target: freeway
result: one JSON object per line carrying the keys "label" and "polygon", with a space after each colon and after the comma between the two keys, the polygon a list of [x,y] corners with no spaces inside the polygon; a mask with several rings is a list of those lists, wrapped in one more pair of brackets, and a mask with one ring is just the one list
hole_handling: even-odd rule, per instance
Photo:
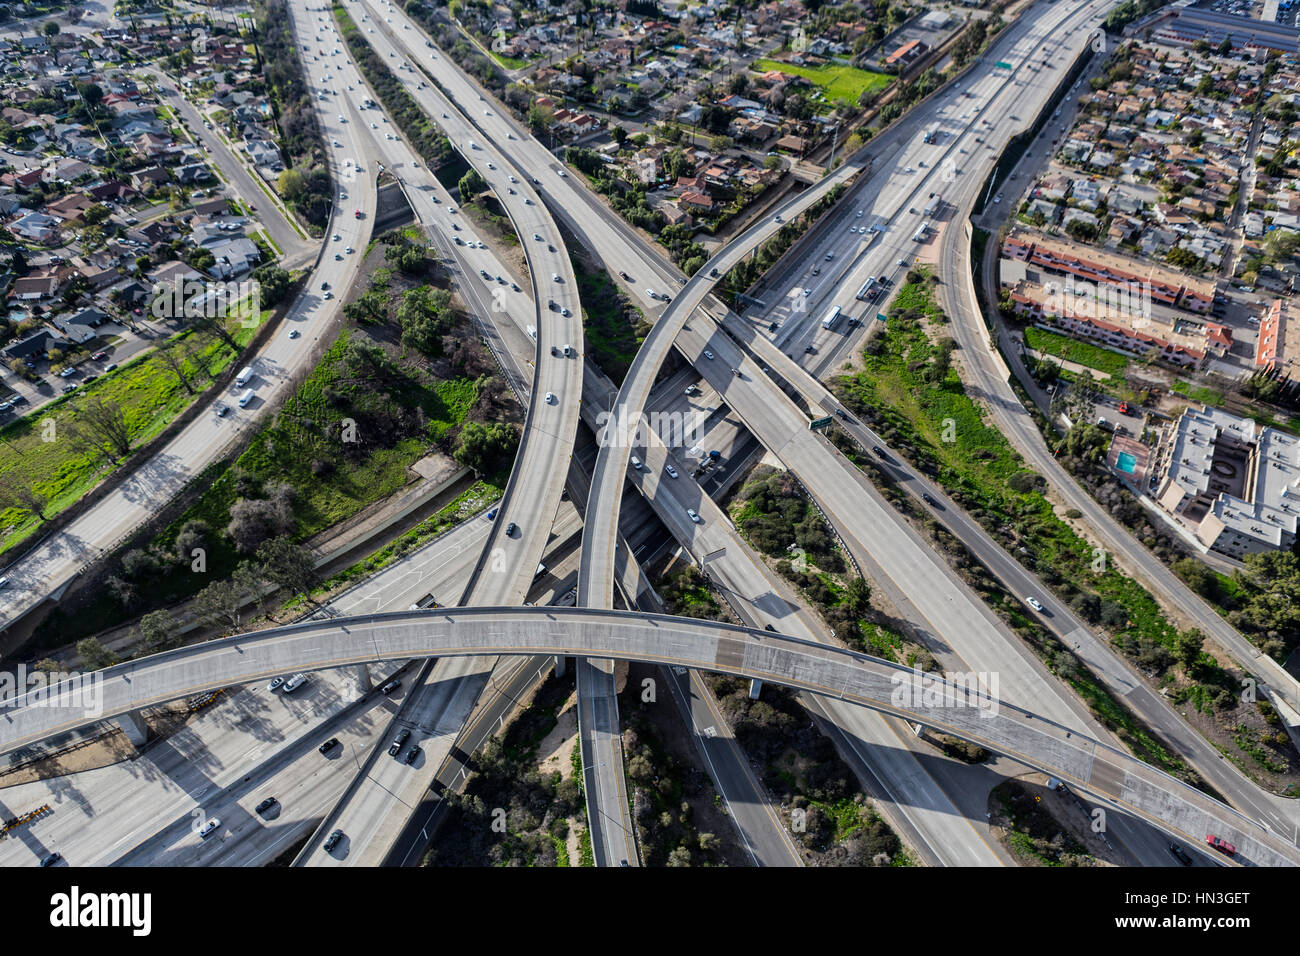
{"label": "freeway", "polygon": [[1196,843],[1214,832],[1237,845],[1236,863],[1267,866],[1300,864],[1300,849],[1233,809],[1130,756],[1078,732],[998,699],[971,681],[953,683],[882,660],[761,630],[650,614],[580,608],[528,607],[419,610],[310,622],[217,640],[136,660],[19,696],[5,711],[0,753],[91,722],[194,694],[289,673],[416,658],[507,655],[568,656],[637,660],[708,670],[787,686],[884,712],[969,741],[1051,775],[1108,804],[1137,815],[1170,834]]}
{"label": "freeway", "polygon": [[[235,386],[218,401],[230,407],[229,415],[217,416],[214,402],[100,500],[60,530],[40,540],[1,572],[10,582],[0,593],[0,631],[45,602],[64,593],[86,566],[98,560],[160,510],[167,501],[255,426],[264,410],[277,405],[280,394],[308,363],[315,351],[333,332],[342,304],[340,299],[325,300],[318,290],[324,282],[336,288],[348,288],[354,281],[361,257],[350,250],[365,248],[378,201],[373,167],[358,179],[351,204],[363,211],[364,219],[334,215],[328,228],[334,237],[315,265],[301,293],[290,306],[277,334],[267,340],[257,356],[240,360],[256,371],[248,385],[256,394],[244,408],[235,401],[245,389]],[[338,123],[320,106],[322,135],[340,146],[327,151],[329,169],[336,180],[355,173],[343,165],[343,156],[365,156],[354,122]],[[289,330],[300,334],[291,340]]]}
{"label": "freeway", "polygon": [[[598,202],[594,207],[594,214],[577,223],[569,222],[571,227],[590,242],[593,234],[599,234],[599,244],[595,246],[608,263],[611,259],[611,251],[624,250],[626,255],[640,257],[639,272],[644,266],[653,271],[654,266],[641,252],[635,239],[627,240],[627,230],[618,223],[610,224]],[[545,170],[547,195],[559,215],[564,216],[566,210],[577,210],[580,202],[586,202],[589,207],[593,205],[588,194],[580,190],[575,193],[576,202],[571,203],[559,202],[554,194],[559,191],[572,188],[562,170],[548,165]],[[449,70],[445,67],[438,72],[440,82],[470,100],[481,97],[458,70]],[[499,117],[492,121],[499,129],[503,123],[506,138],[517,141],[519,145],[511,148],[524,151],[538,147],[525,133],[516,138],[508,120]],[[789,435],[789,431],[769,432],[769,445],[772,435]],[[534,162],[534,168],[541,172],[542,167]],[[401,36],[406,37],[409,33],[404,30]],[[678,510],[677,515],[680,520],[682,512]],[[664,326],[662,319],[657,328]],[[634,297],[641,294],[634,291]],[[761,430],[757,433],[763,438]]]}
{"label": "freeway", "polygon": [[[535,178],[514,163],[509,152],[478,131],[479,111],[488,119],[495,115],[490,106],[456,106],[434,84],[426,83],[411,62],[437,66],[439,54],[411,43],[399,50],[394,33],[411,33],[408,23],[403,31],[390,30],[394,9],[371,4],[372,13],[361,12],[356,24],[381,57],[397,63],[396,74],[414,100],[439,124],[470,163],[492,184],[503,207],[508,211],[529,261],[538,309],[539,365],[548,361],[546,345],[557,345],[549,351],[568,372],[568,384],[580,382],[581,368],[569,359],[572,342],[582,342],[581,314],[572,267],[550,214],[531,187]],[[602,865],[637,861],[635,846],[629,842],[632,826],[619,795],[623,788],[622,751],[611,666],[596,661],[590,666],[580,665],[579,698],[591,693],[601,697],[600,705],[579,706],[582,754],[594,763],[586,791],[593,822],[593,845],[599,852],[619,842],[622,849],[596,853]],[[549,462],[531,462],[525,445],[511,475],[511,486],[521,474],[546,483],[557,501],[567,469],[557,466],[559,453],[572,450],[571,436],[566,448],[563,440],[547,447]],[[566,328],[558,339],[546,340],[541,301],[548,298],[548,313],[558,311]],[[565,421],[576,427],[577,384],[559,394]],[[514,547],[508,542],[491,543],[484,556],[535,553],[537,548]],[[507,603],[492,596],[500,585],[486,585],[487,590],[467,596],[465,603]],[[527,514],[518,523],[526,540],[537,522]],[[525,429],[529,433],[537,403],[531,402]],[[521,560],[516,567],[520,575],[534,566]],[[598,831],[608,821],[612,828],[609,837]],[[509,486],[503,504],[503,512],[513,498]],[[524,493],[515,500],[531,502],[532,494]],[[556,286],[538,284],[550,275]],[[534,230],[530,221],[545,223]]]}
{"label": "freeway", "polygon": [[[492,186],[524,248],[532,286],[532,310],[537,348],[530,392],[545,401],[529,401],[520,446],[494,523],[463,595],[453,603],[501,605],[522,601],[533,582],[559,504],[576,431],[582,369],[569,343],[580,340],[580,307],[576,280],[554,223],[530,186],[503,172],[505,161],[490,143],[477,143],[472,125],[459,110],[444,101],[440,125],[464,158]],[[428,785],[461,726],[466,722],[493,667],[492,661],[458,660],[434,662],[423,667],[392,725],[425,729],[434,741],[419,751],[415,773],[393,763],[376,747],[362,765],[352,785],[299,856],[298,865],[347,864],[378,863],[404,823],[393,812],[403,792],[415,795],[406,801],[409,808]],[[332,47],[338,81],[348,82],[349,100],[361,110],[368,90],[334,22],[289,6],[304,49]],[[393,72],[415,97],[426,84],[361,21],[375,50],[393,62]],[[343,831],[362,851],[330,853],[322,845],[332,829]],[[484,268],[479,275],[492,289],[494,308],[505,308],[507,283],[499,272],[495,281]],[[419,161],[408,160],[407,181],[418,174]],[[432,176],[423,170],[424,186],[437,188]],[[447,203],[447,214],[458,215],[455,205]]]}

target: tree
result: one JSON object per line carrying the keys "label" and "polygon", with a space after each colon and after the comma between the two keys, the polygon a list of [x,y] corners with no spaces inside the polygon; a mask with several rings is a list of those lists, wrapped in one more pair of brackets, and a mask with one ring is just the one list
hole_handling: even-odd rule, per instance
{"label": "tree", "polygon": [[260,582],[250,563],[246,561],[239,565],[229,579],[214,581],[197,594],[191,606],[198,619],[205,625],[225,632],[237,630],[241,622],[241,607],[253,596],[260,592]]}
{"label": "tree", "polygon": [[458,183],[458,192],[462,202],[470,202],[480,193],[488,189],[488,184],[477,171],[470,169],[461,178]]}
{"label": "tree", "polygon": [[78,409],[74,425],[74,434],[89,446],[104,452],[115,463],[129,454],[131,450],[131,434],[122,408],[115,403],[105,401],[97,395],[86,400]]}
{"label": "tree", "polygon": [[273,264],[267,264],[255,269],[252,274],[253,278],[259,285],[260,305],[264,308],[273,306],[280,302],[290,290],[292,286],[292,278],[289,272]]}
{"label": "tree", "polygon": [[1195,628],[1179,632],[1174,639],[1174,655],[1187,671],[1191,671],[1202,651],[1204,640],[1204,634]]}
{"label": "tree", "polygon": [[481,475],[490,474],[503,465],[506,459],[514,454],[518,441],[517,432],[511,424],[498,422],[487,423],[467,422],[462,429],[452,456],[459,462],[471,468]]}
{"label": "tree", "polygon": [[48,502],[45,496],[13,475],[6,475],[0,482],[0,510],[10,508],[28,511],[42,522],[48,520],[43,511]]}
{"label": "tree", "polygon": [[183,347],[179,339],[172,339],[164,342],[155,352],[172,373],[173,372],[186,392],[191,395],[195,394],[195,389],[191,386],[185,366],[185,356],[182,351]]}
{"label": "tree", "polygon": [[60,33],[60,26],[55,20],[50,20],[45,23],[42,28],[42,33],[47,37],[52,38]]}
{"label": "tree", "polygon": [[142,616],[138,626],[143,654],[157,653],[179,645],[180,636],[176,620],[168,610],[158,610]]}
{"label": "tree", "polygon": [[307,192],[307,184],[304,175],[297,169],[290,168],[285,170],[278,176],[277,187],[280,195],[290,202],[302,197]]}
{"label": "tree", "polygon": [[230,508],[231,520],[226,530],[237,550],[243,553],[251,553],[269,538],[290,533],[293,529],[295,522],[292,505],[295,494],[293,487],[287,484],[280,484],[270,488],[268,498],[240,498]]}
{"label": "tree", "polygon": [[288,536],[280,536],[266,541],[257,551],[257,557],[263,576],[271,582],[295,594],[307,596],[318,578],[314,556],[310,550],[293,542]]}
{"label": "tree", "polygon": [[715,135],[710,137],[709,142],[709,148],[711,152],[718,153],[724,152],[729,149],[734,145],[734,141],[730,136],[724,135]]}
{"label": "tree", "polygon": [[871,587],[861,576],[850,581],[845,591],[844,606],[853,619],[862,619],[870,610]]}
{"label": "tree", "polygon": [[622,125],[614,125],[610,131],[611,137],[618,146],[622,147],[628,138],[628,132]]}
{"label": "tree", "polygon": [[77,84],[76,88],[89,108],[92,110],[99,106],[103,99],[103,90],[98,84],[91,82]]}
{"label": "tree", "polygon": [[79,641],[76,645],[76,650],[85,669],[94,670],[101,670],[118,662],[118,656],[106,647],[97,639],[92,636]]}
{"label": "tree", "polygon": [[105,205],[101,203],[97,203],[89,208],[83,215],[83,220],[88,225],[95,225],[103,222],[110,216],[111,210]]}

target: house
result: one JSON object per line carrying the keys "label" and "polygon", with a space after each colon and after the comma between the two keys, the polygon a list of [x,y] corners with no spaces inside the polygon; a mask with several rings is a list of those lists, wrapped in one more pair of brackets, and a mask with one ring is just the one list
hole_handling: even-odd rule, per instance
{"label": "house", "polygon": [[59,236],[59,219],[39,212],[33,212],[25,215],[11,223],[9,227],[11,231],[24,238],[34,242],[47,243],[57,240]]}
{"label": "house", "polygon": [[711,214],[714,210],[716,205],[712,197],[703,192],[687,191],[679,198],[679,205],[683,208],[695,213]]}
{"label": "house", "polygon": [[168,183],[170,179],[168,172],[163,168],[155,165],[131,173],[131,182],[139,192],[145,192],[157,186]]}
{"label": "house", "polygon": [[49,359],[49,353],[57,349],[65,352],[70,344],[48,329],[42,328],[33,332],[25,338],[11,343],[0,351],[0,355],[6,360],[21,359],[26,361]]}

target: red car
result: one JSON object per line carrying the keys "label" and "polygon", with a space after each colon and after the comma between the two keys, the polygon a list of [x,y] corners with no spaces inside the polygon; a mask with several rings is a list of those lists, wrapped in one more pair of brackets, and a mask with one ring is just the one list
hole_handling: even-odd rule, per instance
{"label": "red car", "polygon": [[354,214],[356,219],[360,219],[364,217],[362,211],[360,208],[356,209]]}
{"label": "red car", "polygon": [[1121,414],[1129,414],[1130,410],[1129,402],[1124,401],[1120,401],[1118,407],[1118,409]]}
{"label": "red car", "polygon": [[107,353],[104,351],[98,351],[91,356],[92,360],[97,361],[101,361],[106,357]]}
{"label": "red car", "polygon": [[1226,855],[1231,856],[1235,854],[1235,846],[1232,844],[1213,834],[1209,834],[1206,838],[1207,844]]}

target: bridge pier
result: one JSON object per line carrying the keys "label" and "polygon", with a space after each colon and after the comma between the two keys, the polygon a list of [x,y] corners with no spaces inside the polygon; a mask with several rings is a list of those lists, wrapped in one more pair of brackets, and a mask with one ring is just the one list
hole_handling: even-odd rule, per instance
{"label": "bridge pier", "polygon": [[762,689],[762,680],[755,678],[750,678],[749,697],[752,700],[758,700]]}
{"label": "bridge pier", "polygon": [[148,735],[147,727],[142,718],[140,711],[131,711],[119,715],[113,718],[114,722],[119,726],[133,745],[138,748],[146,743]]}
{"label": "bridge pier", "polygon": [[555,657],[554,671],[555,677],[559,678],[564,677],[567,671],[567,658],[560,656]]}
{"label": "bridge pier", "polygon": [[370,692],[373,688],[373,684],[368,667],[364,664],[360,664],[346,669],[346,671],[352,679],[356,686],[359,696],[364,696]]}

